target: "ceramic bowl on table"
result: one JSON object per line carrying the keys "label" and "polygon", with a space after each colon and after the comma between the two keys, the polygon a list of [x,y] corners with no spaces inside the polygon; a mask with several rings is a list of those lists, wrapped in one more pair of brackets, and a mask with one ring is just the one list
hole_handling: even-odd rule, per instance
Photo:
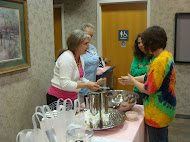
{"label": "ceramic bowl on table", "polygon": [[135,111],[127,111],[126,114],[126,119],[129,121],[134,121],[138,120],[138,113]]}
{"label": "ceramic bowl on table", "polygon": [[108,92],[107,90],[108,100],[108,107],[111,108],[115,108],[119,110],[124,112],[129,110],[136,104],[137,100],[139,97],[137,93],[131,91],[123,90],[109,90]]}

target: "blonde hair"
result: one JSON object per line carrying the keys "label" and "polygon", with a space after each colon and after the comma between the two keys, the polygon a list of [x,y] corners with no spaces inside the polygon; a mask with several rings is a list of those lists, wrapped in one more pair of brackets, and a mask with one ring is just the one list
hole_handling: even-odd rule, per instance
{"label": "blonde hair", "polygon": [[84,23],[81,28],[82,31],[86,31],[84,30],[89,29],[93,31],[94,31],[94,26],[92,24],[88,23]]}
{"label": "blonde hair", "polygon": [[72,32],[71,33],[68,37],[66,42],[68,49],[69,50],[74,53],[78,46],[87,38],[91,39],[90,35],[89,35],[83,31],[78,29],[76,30],[75,30]]}

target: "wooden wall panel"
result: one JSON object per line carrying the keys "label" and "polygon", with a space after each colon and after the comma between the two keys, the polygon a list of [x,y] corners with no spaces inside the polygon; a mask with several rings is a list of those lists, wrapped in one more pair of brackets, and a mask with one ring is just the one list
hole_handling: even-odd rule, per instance
{"label": "wooden wall panel", "polygon": [[54,37],[55,45],[54,43],[55,47],[55,60],[57,59],[57,55],[59,50],[62,49],[62,30],[61,15],[61,8],[54,8]]}

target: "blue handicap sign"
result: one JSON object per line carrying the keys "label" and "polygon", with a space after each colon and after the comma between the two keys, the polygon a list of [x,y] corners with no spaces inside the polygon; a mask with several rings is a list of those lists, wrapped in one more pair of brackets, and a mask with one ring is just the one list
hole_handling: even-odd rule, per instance
{"label": "blue handicap sign", "polygon": [[128,30],[119,30],[118,32],[119,40],[128,40],[128,35],[129,37],[128,33]]}
{"label": "blue handicap sign", "polygon": [[121,47],[126,47],[126,41],[121,41]]}

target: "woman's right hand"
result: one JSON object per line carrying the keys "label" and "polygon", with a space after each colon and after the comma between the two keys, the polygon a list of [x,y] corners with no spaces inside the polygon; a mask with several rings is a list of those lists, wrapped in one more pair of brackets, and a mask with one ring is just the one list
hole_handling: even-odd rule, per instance
{"label": "woman's right hand", "polygon": [[99,78],[101,79],[97,80],[97,84],[100,85],[102,85],[106,79],[107,78]]}
{"label": "woman's right hand", "polygon": [[96,83],[98,82],[93,82],[89,81],[86,83],[86,87],[91,90],[94,91],[96,91],[101,90],[100,86]]}

